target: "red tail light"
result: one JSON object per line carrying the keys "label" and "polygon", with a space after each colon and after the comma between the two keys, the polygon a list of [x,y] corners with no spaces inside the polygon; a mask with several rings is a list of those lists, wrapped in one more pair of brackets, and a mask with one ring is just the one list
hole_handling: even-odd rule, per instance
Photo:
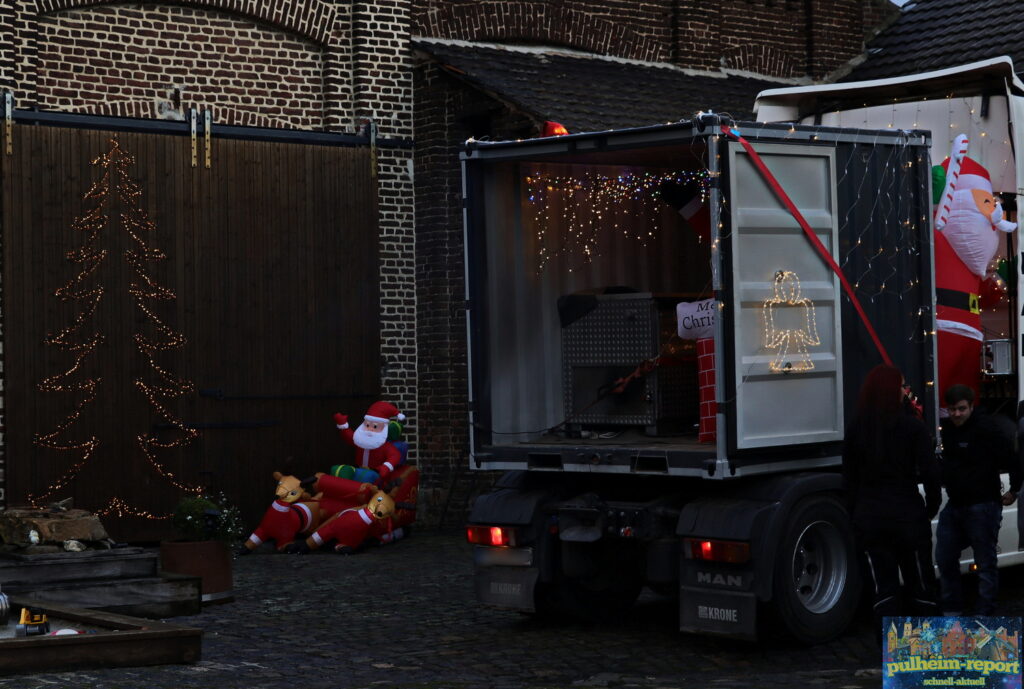
{"label": "red tail light", "polygon": [[684,554],[687,558],[708,561],[732,563],[744,563],[750,561],[750,550],[749,543],[743,542],[688,538],[684,540]]}
{"label": "red tail light", "polygon": [[515,546],[517,541],[515,528],[496,526],[489,526],[469,525],[466,530],[467,541],[472,544],[491,546]]}

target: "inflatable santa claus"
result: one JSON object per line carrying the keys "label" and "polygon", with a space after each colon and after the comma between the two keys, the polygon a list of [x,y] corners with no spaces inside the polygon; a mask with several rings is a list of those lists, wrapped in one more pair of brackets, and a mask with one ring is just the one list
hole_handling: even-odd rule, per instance
{"label": "inflatable santa claus", "polygon": [[380,480],[385,478],[401,463],[401,452],[395,445],[388,441],[389,423],[392,418],[404,421],[406,417],[393,405],[384,401],[377,401],[370,406],[360,426],[354,431],[349,427],[347,414],[335,413],[334,420],[343,440],[356,448],[356,465],[376,472]]}
{"label": "inflatable santa claus", "polygon": [[962,133],[954,141],[950,156],[942,164],[946,179],[935,212],[936,319],[939,372],[938,379],[940,400],[947,389],[954,384],[963,384],[973,388],[977,400],[980,396],[982,334],[980,295],[989,264],[997,252],[1002,233],[1016,230],[1016,224],[1004,220],[1002,207],[995,196],[987,169],[967,156],[968,140]]}

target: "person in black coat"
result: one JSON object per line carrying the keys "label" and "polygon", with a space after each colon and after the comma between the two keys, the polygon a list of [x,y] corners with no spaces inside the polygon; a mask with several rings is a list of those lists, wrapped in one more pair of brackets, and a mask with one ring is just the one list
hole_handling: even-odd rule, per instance
{"label": "person in black coat", "polygon": [[[940,466],[948,500],[940,516],[937,531],[936,558],[940,574],[942,608],[945,615],[960,615],[965,612],[959,561],[962,552],[968,545],[972,548],[978,576],[978,593],[974,614],[994,615],[998,585],[997,546],[1003,506],[1013,504],[1023,482],[1012,424],[1008,419],[1005,428],[1000,426],[997,417],[989,416],[974,406],[974,391],[966,385],[955,385],[946,390],[945,399],[949,416],[942,423],[942,458]],[[1008,490],[1003,490],[1001,475],[1005,471],[1009,476]]]}
{"label": "person in black coat", "polygon": [[[931,616],[937,614],[937,585],[932,558],[931,521],[941,504],[941,489],[934,442],[926,426],[912,411],[906,401],[902,374],[892,366],[880,365],[871,370],[862,386],[854,419],[846,434],[842,465],[855,535],[866,560],[874,588],[874,608],[877,635],[882,633],[882,617],[904,615]],[[901,596],[900,577],[902,573],[905,595]],[[924,486],[925,498],[920,495],[919,484]]]}

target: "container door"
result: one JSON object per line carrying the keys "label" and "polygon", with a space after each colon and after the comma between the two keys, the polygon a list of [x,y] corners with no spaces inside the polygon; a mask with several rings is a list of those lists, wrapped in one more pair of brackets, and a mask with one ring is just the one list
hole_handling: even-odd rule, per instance
{"label": "container door", "polygon": [[[841,440],[843,436],[843,409],[840,322],[840,282],[739,144],[732,142],[728,148],[729,227],[727,249],[732,264],[727,270],[732,283],[729,320],[733,329],[732,376],[726,376],[723,399],[735,399],[735,414],[729,437],[731,449],[748,449]],[[836,256],[838,228],[834,150],[828,147],[793,144],[758,144],[756,150],[827,250]]]}

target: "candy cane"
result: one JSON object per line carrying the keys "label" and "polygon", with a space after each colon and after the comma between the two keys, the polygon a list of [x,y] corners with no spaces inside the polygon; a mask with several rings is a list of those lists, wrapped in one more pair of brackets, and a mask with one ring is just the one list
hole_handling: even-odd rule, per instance
{"label": "candy cane", "polygon": [[952,202],[952,198],[956,188],[960,173],[961,164],[966,154],[969,141],[965,134],[960,134],[955,139],[952,146],[946,176],[946,181],[940,201],[936,208],[934,222],[936,230],[941,230],[947,222]]}

